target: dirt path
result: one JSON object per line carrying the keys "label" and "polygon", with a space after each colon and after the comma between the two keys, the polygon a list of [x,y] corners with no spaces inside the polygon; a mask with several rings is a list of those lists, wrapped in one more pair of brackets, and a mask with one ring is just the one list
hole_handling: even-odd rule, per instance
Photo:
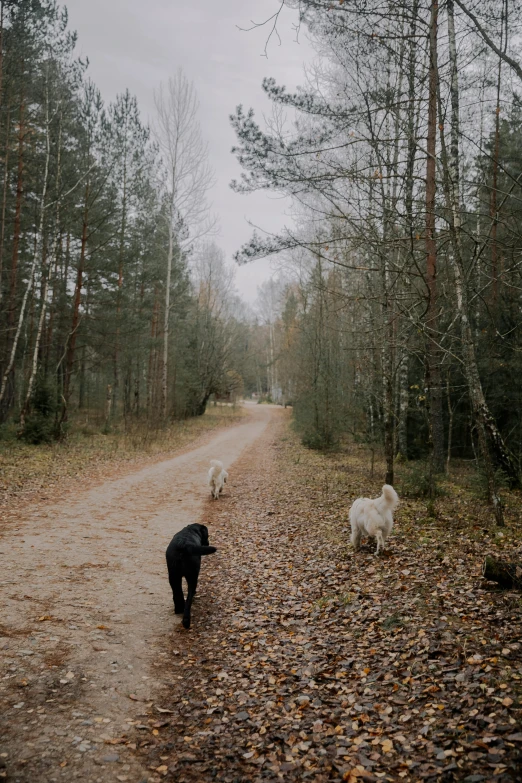
{"label": "dirt path", "polygon": [[[15,781],[47,782],[77,779],[88,782],[114,780],[138,782],[147,779],[147,773],[125,745],[129,730],[157,687],[154,676],[154,642],[175,622],[164,561],[164,550],[174,531],[198,519],[211,502],[205,485],[209,459],[219,457],[228,468],[261,436],[277,408],[251,405],[247,422],[221,432],[207,443],[181,455],[84,492],[80,497],[50,507],[28,506],[22,522],[7,531],[0,542],[2,610],[0,630],[0,653],[2,660],[0,700],[0,776]],[[232,470],[228,491],[234,493],[234,474]]]}

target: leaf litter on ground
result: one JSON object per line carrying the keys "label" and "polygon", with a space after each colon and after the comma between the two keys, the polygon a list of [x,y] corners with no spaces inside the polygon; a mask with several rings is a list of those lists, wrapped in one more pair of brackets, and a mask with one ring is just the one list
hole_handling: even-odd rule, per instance
{"label": "leaf litter on ground", "polygon": [[403,499],[385,555],[376,559],[373,544],[354,554],[349,545],[348,510],[355,496],[380,493],[379,481],[369,479],[365,450],[326,456],[305,449],[281,419],[270,428],[262,444],[235,466],[236,495],[222,497],[205,519],[218,554],[204,560],[191,632],[184,632],[172,614],[173,631],[164,638],[163,651],[169,652],[157,703],[173,713],[157,731],[136,738],[137,750],[151,771],[150,781],[166,779],[189,783],[218,779],[226,783],[253,781],[463,781],[467,783],[520,781],[522,740],[520,725],[521,642],[520,595],[491,590],[479,576],[484,544],[501,552],[517,538],[514,528],[499,541],[474,515],[455,489],[442,500],[437,518],[428,517],[421,501]]}

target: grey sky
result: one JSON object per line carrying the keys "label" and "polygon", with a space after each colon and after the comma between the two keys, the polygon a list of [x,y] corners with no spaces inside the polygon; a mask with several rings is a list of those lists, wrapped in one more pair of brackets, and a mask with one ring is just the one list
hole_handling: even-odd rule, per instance
{"label": "grey sky", "polygon": [[[270,44],[268,61],[262,55],[269,27],[242,33],[236,26],[249,27],[251,19],[262,21],[279,8],[278,0],[117,0],[63,0],[69,11],[70,27],[78,31],[78,50],[90,59],[89,73],[107,102],[127,88],[136,95],[145,118],[153,116],[153,91],[160,81],[165,81],[180,65],[195,84],[201,105],[200,116],[203,133],[209,144],[211,162],[217,175],[217,183],[210,195],[221,225],[221,234],[217,239],[229,258],[251,234],[246,218],[269,230],[276,230],[285,223],[285,202],[267,194],[237,195],[229,188],[229,181],[239,174],[239,167],[229,151],[235,139],[228,118],[238,103],[254,107],[258,116],[270,109],[261,89],[262,77],[271,75],[291,88],[302,82],[303,63],[310,60],[311,52],[303,33],[297,45],[292,25],[296,22],[296,14],[286,9],[279,21],[282,46],[273,38]],[[243,298],[251,303],[255,298],[257,285],[271,275],[269,261],[260,261],[237,270],[237,286]]]}

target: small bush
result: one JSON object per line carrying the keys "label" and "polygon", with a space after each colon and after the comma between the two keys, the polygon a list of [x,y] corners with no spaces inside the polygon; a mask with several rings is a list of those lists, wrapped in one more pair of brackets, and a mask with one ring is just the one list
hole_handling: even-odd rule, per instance
{"label": "small bush", "polygon": [[437,518],[437,514],[436,507],[434,499],[430,498],[427,503],[426,505],[426,509],[428,518],[433,519]]}
{"label": "small bush", "polygon": [[429,498],[433,501],[434,499],[443,495],[444,493],[438,481],[436,476],[431,473],[429,462],[424,460],[411,461],[402,466],[400,481],[400,489],[399,494],[406,497],[415,498]]}
{"label": "small bush", "polygon": [[81,435],[85,437],[89,437],[89,438],[93,437],[98,433],[98,429],[93,426],[93,425],[86,423],[85,424],[81,426],[80,431]]}
{"label": "small bush", "polygon": [[405,626],[405,623],[401,616],[398,612],[396,612],[384,619],[381,624],[384,629],[389,630],[396,628]]}
{"label": "small bush", "polygon": [[[469,488],[473,496],[479,500],[486,502],[489,500],[489,496],[487,475],[482,465],[469,476],[468,483]],[[509,479],[501,468],[495,470],[495,484],[498,494],[509,488]]]}
{"label": "small bush", "polygon": [[41,377],[37,377],[32,395],[30,400],[29,411],[25,419],[24,428],[20,435],[24,441],[33,445],[52,442],[55,438],[56,432],[55,416],[57,411],[57,402],[55,389],[43,379]]}
{"label": "small bush", "polygon": [[6,421],[0,425],[0,441],[10,441],[16,439],[16,427],[13,421]]}
{"label": "small bush", "polygon": [[25,442],[34,445],[38,445],[44,443],[51,443],[54,438],[54,421],[38,413],[32,413],[26,420],[24,428],[21,437]]}
{"label": "small bush", "polygon": [[301,438],[303,445],[310,449],[322,451],[327,451],[336,449],[339,445],[339,439],[333,433],[326,431],[308,431],[302,434]]}

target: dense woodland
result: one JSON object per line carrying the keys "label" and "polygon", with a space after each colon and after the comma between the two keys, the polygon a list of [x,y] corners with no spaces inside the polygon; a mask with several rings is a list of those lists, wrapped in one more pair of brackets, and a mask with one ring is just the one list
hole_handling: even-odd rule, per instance
{"label": "dense woodland", "polygon": [[[292,93],[269,78],[262,85],[274,107],[272,119],[260,126],[252,112],[239,106],[232,118],[238,141],[235,152],[245,172],[233,186],[242,193],[265,188],[292,197],[294,225],[277,236],[256,234],[237,255],[238,262],[275,254],[285,260],[280,283],[273,288],[268,352],[275,357],[274,386],[293,402],[296,422],[310,446],[335,447],[344,433],[385,446],[388,482],[393,483],[395,458],[425,458],[433,493],[436,475],[446,471],[452,456],[476,459],[498,522],[502,523],[501,486],[518,487],[522,440],[520,381],[521,332],[521,196],[522,54],[520,50],[521,9],[518,0],[415,0],[387,2],[382,0],[304,0],[289,2],[299,13],[298,35],[309,34],[317,51],[316,65],[303,76],[303,87]],[[277,12],[266,24],[268,53],[278,34]]]}
{"label": "dense woodland", "polygon": [[[155,92],[156,114],[149,128],[128,91],[107,106],[88,76],[88,64],[75,55],[76,36],[68,28],[66,10],[51,0],[2,1],[1,6],[0,91],[0,425],[29,440],[63,439],[80,415],[108,428],[136,419],[155,427],[173,418],[202,414],[210,398],[232,399],[243,393],[294,406],[294,419],[306,445],[334,449],[346,434],[385,448],[387,481],[393,483],[396,458],[425,460],[430,493],[435,491],[435,476],[449,469],[452,456],[475,459],[498,522],[502,524],[501,486],[518,487],[522,444],[521,350],[522,56],[519,47],[522,18],[519,0],[393,0],[287,0],[296,13],[296,36],[309,35],[318,56],[295,93],[267,78],[262,87],[273,104],[273,116],[260,125],[252,112],[239,106],[231,118],[238,140],[234,151],[244,172],[231,186],[241,193],[268,189],[290,197],[292,224],[277,236],[258,233],[236,254],[239,264],[270,255],[276,259],[281,271],[260,289],[255,313],[249,312],[235,294],[233,274],[215,240],[216,222],[206,198],[213,180],[193,86],[181,71]],[[278,36],[278,8],[266,25],[268,55]]]}
{"label": "dense woodland", "polygon": [[239,393],[245,371],[239,374],[247,342],[245,318],[222,253],[212,238],[216,226],[205,197],[214,179],[197,117],[198,103],[193,86],[181,71],[155,92],[156,116],[151,129],[142,121],[136,99],[126,91],[107,106],[88,76],[88,64],[75,56],[76,36],[68,30],[66,9],[49,0],[1,2],[0,119],[0,420],[30,441],[65,438],[79,416],[104,428],[141,418],[153,427],[168,419],[201,414],[211,394],[228,396]]}

